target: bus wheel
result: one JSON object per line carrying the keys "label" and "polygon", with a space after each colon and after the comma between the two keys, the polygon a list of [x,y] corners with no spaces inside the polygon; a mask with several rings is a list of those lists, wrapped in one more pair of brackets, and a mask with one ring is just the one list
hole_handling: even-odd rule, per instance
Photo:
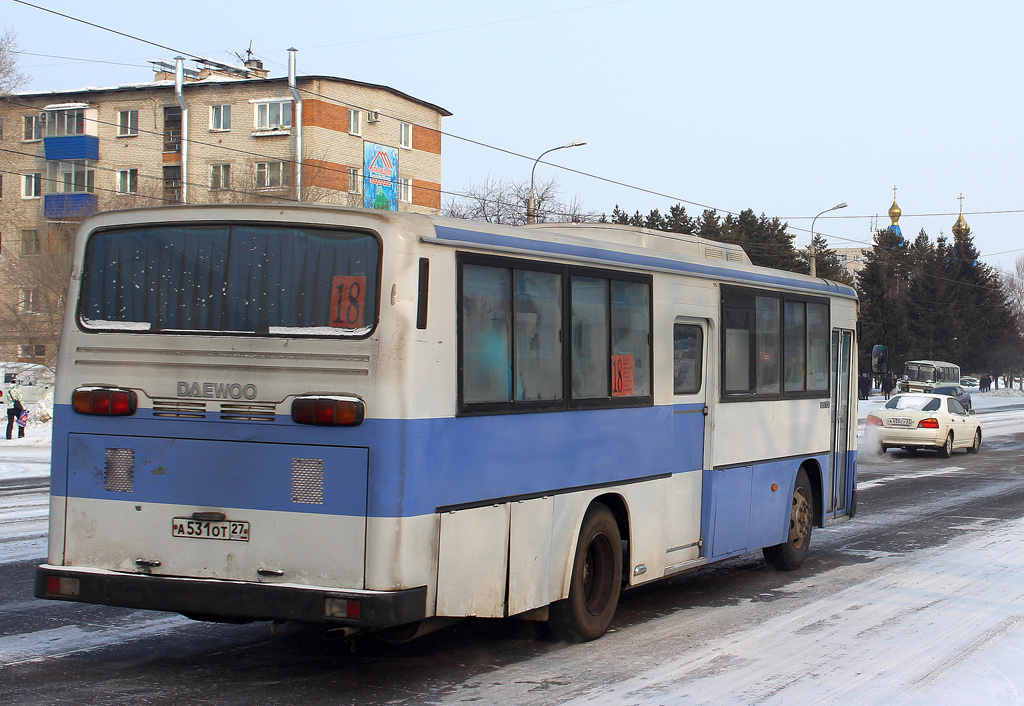
{"label": "bus wheel", "polygon": [[615,612],[621,588],[622,574],[622,552],[620,534],[617,522],[608,507],[599,503],[593,503],[584,517],[575,554],[568,597],[550,605],[549,628],[556,638],[569,642],[584,642],[596,639],[605,633]]}
{"label": "bus wheel", "polygon": [[798,569],[806,558],[812,533],[813,511],[813,497],[809,481],[802,467],[798,473],[794,490],[789,521],[789,532],[787,541],[773,546],[763,548],[763,554],[767,562],[773,567],[779,570],[790,571]]}

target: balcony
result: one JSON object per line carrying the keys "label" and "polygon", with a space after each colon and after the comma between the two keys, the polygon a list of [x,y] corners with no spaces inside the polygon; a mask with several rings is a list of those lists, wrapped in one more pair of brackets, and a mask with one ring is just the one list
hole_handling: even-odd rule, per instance
{"label": "balcony", "polygon": [[74,193],[50,193],[44,195],[44,216],[51,220],[61,220],[89,216],[97,210],[97,198],[95,194],[86,192],[76,192]]}
{"label": "balcony", "polygon": [[51,136],[44,137],[44,154],[46,160],[75,160],[80,159],[99,160],[99,140],[96,136],[81,134],[75,135]]}

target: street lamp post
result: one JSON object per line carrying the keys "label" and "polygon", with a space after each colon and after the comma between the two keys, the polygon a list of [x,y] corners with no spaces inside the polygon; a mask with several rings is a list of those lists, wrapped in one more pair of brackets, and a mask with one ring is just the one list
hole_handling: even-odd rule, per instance
{"label": "street lamp post", "polygon": [[847,207],[847,202],[842,202],[832,207],[824,210],[816,215],[812,221],[810,252],[810,276],[815,277],[816,275],[816,254],[814,238],[814,226],[817,218],[825,213]]}
{"label": "street lamp post", "polygon": [[528,225],[536,222],[536,216],[534,184],[534,179],[536,167],[542,157],[551,152],[557,150],[580,146],[587,144],[586,139],[577,139],[570,143],[549,149],[542,153],[535,161],[531,173],[531,178],[528,207],[527,220]]}

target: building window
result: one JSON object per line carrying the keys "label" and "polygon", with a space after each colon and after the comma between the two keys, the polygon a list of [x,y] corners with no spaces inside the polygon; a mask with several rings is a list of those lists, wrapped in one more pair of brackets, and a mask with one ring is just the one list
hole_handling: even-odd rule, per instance
{"label": "building window", "polygon": [[349,112],[349,133],[353,135],[361,135],[361,111],[350,109]]}
{"label": "building window", "polygon": [[173,203],[180,202],[182,197],[182,170],[180,165],[163,167],[163,184],[164,200]]}
{"label": "building window", "polygon": [[0,174],[0,199],[2,199],[3,195],[3,176],[4,175]]}
{"label": "building window", "polygon": [[211,106],[210,125],[210,130],[223,131],[230,130],[231,126],[231,105],[229,104]]}
{"label": "building window", "polygon": [[45,358],[46,352],[46,348],[45,344],[19,344],[19,359],[41,359]]}
{"label": "building window", "polygon": [[23,175],[23,181],[22,198],[28,199],[31,198],[40,198],[42,195],[42,174],[38,172]]}
{"label": "building window", "polygon": [[45,123],[45,114],[32,115],[24,116],[24,124],[23,141],[37,141],[42,139]]}
{"label": "building window", "polygon": [[182,119],[181,108],[176,106],[164,107],[164,152],[181,152],[182,125]]}
{"label": "building window", "polygon": [[118,192],[125,194],[133,194],[138,192],[138,169],[133,168],[118,171]]}
{"label": "building window", "polygon": [[37,288],[22,288],[21,295],[20,312],[28,314],[37,313],[41,310],[42,294],[41,289]]}
{"label": "building window", "polygon": [[138,110],[123,110],[119,111],[118,126],[118,136],[138,136]]}
{"label": "building window", "polygon": [[412,148],[412,124],[405,122],[400,122],[400,138],[399,143],[400,147],[410,149]]}
{"label": "building window", "polygon": [[359,169],[351,166],[348,170],[348,191],[351,193],[361,193],[362,179],[361,181]]}
{"label": "building window", "polygon": [[3,138],[3,130],[4,122],[3,117],[0,117],[0,140],[4,139]]}
{"label": "building window", "polygon": [[91,160],[73,160],[73,161],[50,162],[50,172],[49,176],[51,183],[55,185],[55,191],[59,193],[95,193],[95,176],[96,170]]}
{"label": "building window", "polygon": [[256,188],[277,188],[289,186],[289,175],[288,164],[283,162],[256,163]]}
{"label": "building window", "polygon": [[81,135],[85,133],[85,110],[81,108],[50,111],[46,118],[46,135],[51,136]]}
{"label": "building window", "polygon": [[255,127],[260,130],[290,128],[292,123],[292,106],[290,101],[284,100],[255,103]]}
{"label": "building window", "polygon": [[38,231],[33,229],[31,230],[21,230],[21,256],[27,256],[38,255],[41,251],[41,244]]}
{"label": "building window", "polygon": [[406,203],[412,203],[412,178],[399,177],[398,181],[399,193],[399,200]]}
{"label": "building window", "polygon": [[211,166],[210,190],[226,190],[230,188],[230,164],[215,164]]}

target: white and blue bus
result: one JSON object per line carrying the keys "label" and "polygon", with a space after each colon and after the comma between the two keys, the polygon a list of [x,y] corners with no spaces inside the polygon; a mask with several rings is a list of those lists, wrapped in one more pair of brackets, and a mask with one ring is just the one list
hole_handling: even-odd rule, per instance
{"label": "white and blue bus", "polygon": [[622,590],[758,549],[778,569],[796,569],[807,554],[812,529],[853,515],[855,507],[855,291],[835,282],[754,266],[739,246],[611,224],[553,224],[516,228],[416,215],[315,205],[179,206],[105,213],[87,219],[76,238],[56,386],[48,560],[36,572],[38,597],[176,612],[209,621],[288,620],[331,623],[347,632],[381,631],[410,636],[465,616],[547,620],[555,634],[572,642],[593,639],[606,632]]}

